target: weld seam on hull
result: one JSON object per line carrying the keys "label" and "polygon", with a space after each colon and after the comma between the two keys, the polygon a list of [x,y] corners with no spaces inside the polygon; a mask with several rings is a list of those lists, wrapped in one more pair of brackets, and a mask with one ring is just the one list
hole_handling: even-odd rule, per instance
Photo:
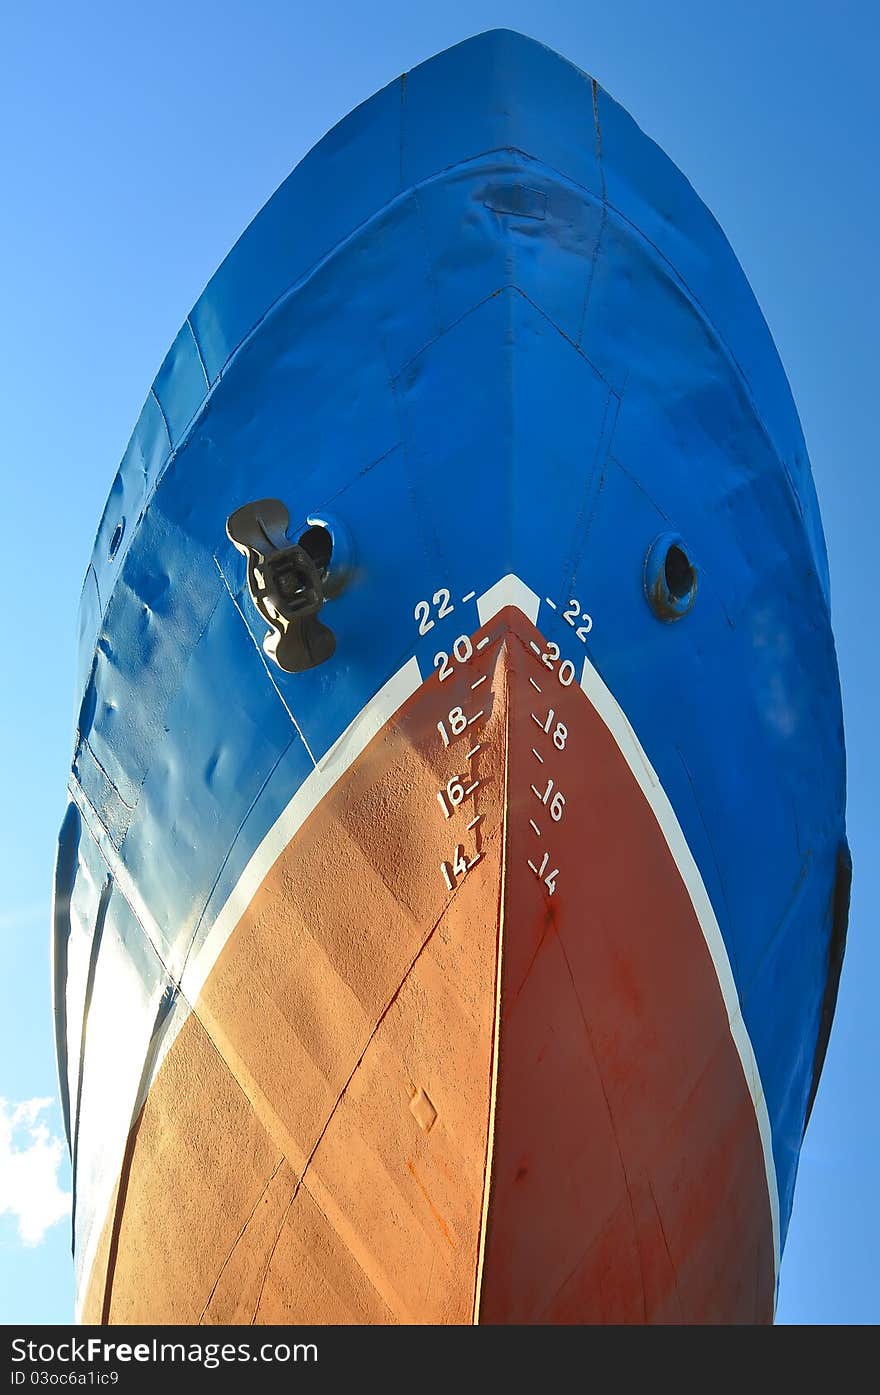
{"label": "weld seam on hull", "polygon": [[[501,874],[496,934],[495,994],[489,1103],[483,1195],[479,1234],[473,1305],[473,1325],[479,1325],[488,1222],[491,1195],[500,1049],[505,894],[506,884],[509,814],[508,802],[510,701],[506,703],[504,742],[504,781],[502,807]],[[504,680],[509,683],[509,676]]]}

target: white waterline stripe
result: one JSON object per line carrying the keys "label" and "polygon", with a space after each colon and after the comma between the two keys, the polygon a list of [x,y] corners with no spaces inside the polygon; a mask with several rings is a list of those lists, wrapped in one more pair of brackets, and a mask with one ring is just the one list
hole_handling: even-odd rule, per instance
{"label": "white waterline stripe", "polygon": [[485,626],[492,618],[508,605],[513,605],[520,609],[534,625],[537,625],[538,612],[540,603],[539,596],[524,584],[515,574],[509,573],[480,596],[477,601],[478,611],[481,625]]}

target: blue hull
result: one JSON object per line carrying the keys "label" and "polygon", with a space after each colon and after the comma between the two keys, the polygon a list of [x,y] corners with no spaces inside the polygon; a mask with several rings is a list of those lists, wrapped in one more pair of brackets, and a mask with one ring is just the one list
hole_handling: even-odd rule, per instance
{"label": "blue hull", "polygon": [[[282,185],[226,259],[187,319],[157,375],[110,493],[83,588],[76,742],[58,860],[55,933],[56,1016],[62,1094],[75,1165],[74,1248],[84,1286],[123,1149],[174,1016],[188,1009],[180,982],[265,836],[307,777],[385,683],[414,655],[425,679],[458,634],[478,629],[477,598],[513,572],[541,599],[537,627],[580,667],[585,655],[627,716],[675,812],[719,924],[770,1119],[781,1250],[790,1214],[800,1146],[831,1023],[846,924],[845,758],[824,540],[805,444],[787,382],[759,308],[719,227],[680,173],[610,97],[574,67],[536,43],[503,30],[471,39],[389,85],[331,131]],[[226,535],[226,518],[249,499],[281,498],[295,524],[326,523],[352,580],[324,609],[337,641],[333,660],[302,673],[284,673],[262,649],[266,628],[248,593],[245,562]],[[664,624],[645,598],[645,557],[654,539],[670,533],[682,540],[699,582],[689,613]],[[458,601],[455,613],[420,633],[418,603],[444,587]],[[572,599],[592,623],[581,638],[563,616]]]}

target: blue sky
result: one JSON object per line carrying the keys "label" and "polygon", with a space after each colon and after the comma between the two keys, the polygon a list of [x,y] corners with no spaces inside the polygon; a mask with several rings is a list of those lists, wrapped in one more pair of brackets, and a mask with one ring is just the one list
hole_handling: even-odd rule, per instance
{"label": "blue sky", "polygon": [[0,1322],[71,1320],[72,1276],[49,998],[48,931],[52,866],[71,747],[76,605],[95,529],[112,476],[156,369],[186,313],[235,239],[295,163],[349,109],[400,72],[471,33],[500,25],[521,29],[559,50],[597,78],[680,166],[719,219],[752,282],[789,375],[810,451],[828,541],[849,756],[849,825],[855,868],[849,947],[829,1057],[804,1150],[780,1289],[779,1321],[839,1323],[880,1321],[877,1083],[880,872],[878,817],[876,542],[880,481],[875,420],[880,312],[877,269],[880,10],[874,3],[729,0],[596,0],[474,0],[415,5],[409,0],[327,0],[322,4],[190,0],[70,4],[11,7],[4,18],[0,73],[0,456],[5,575],[0,594],[0,730],[0,1090]]}

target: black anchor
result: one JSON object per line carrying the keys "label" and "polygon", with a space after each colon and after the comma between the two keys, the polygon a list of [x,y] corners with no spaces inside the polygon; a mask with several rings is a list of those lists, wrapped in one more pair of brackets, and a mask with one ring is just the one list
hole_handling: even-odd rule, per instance
{"label": "black anchor", "polygon": [[298,543],[291,543],[287,537],[290,518],[286,506],[278,499],[263,499],[244,505],[231,514],[226,523],[227,536],[247,560],[247,583],[253,603],[270,628],[263,642],[264,651],[286,672],[301,672],[316,666],[330,658],[335,651],[336,640],[332,631],[317,618],[325,598],[326,558],[315,557],[304,544],[311,540],[308,532]]}

